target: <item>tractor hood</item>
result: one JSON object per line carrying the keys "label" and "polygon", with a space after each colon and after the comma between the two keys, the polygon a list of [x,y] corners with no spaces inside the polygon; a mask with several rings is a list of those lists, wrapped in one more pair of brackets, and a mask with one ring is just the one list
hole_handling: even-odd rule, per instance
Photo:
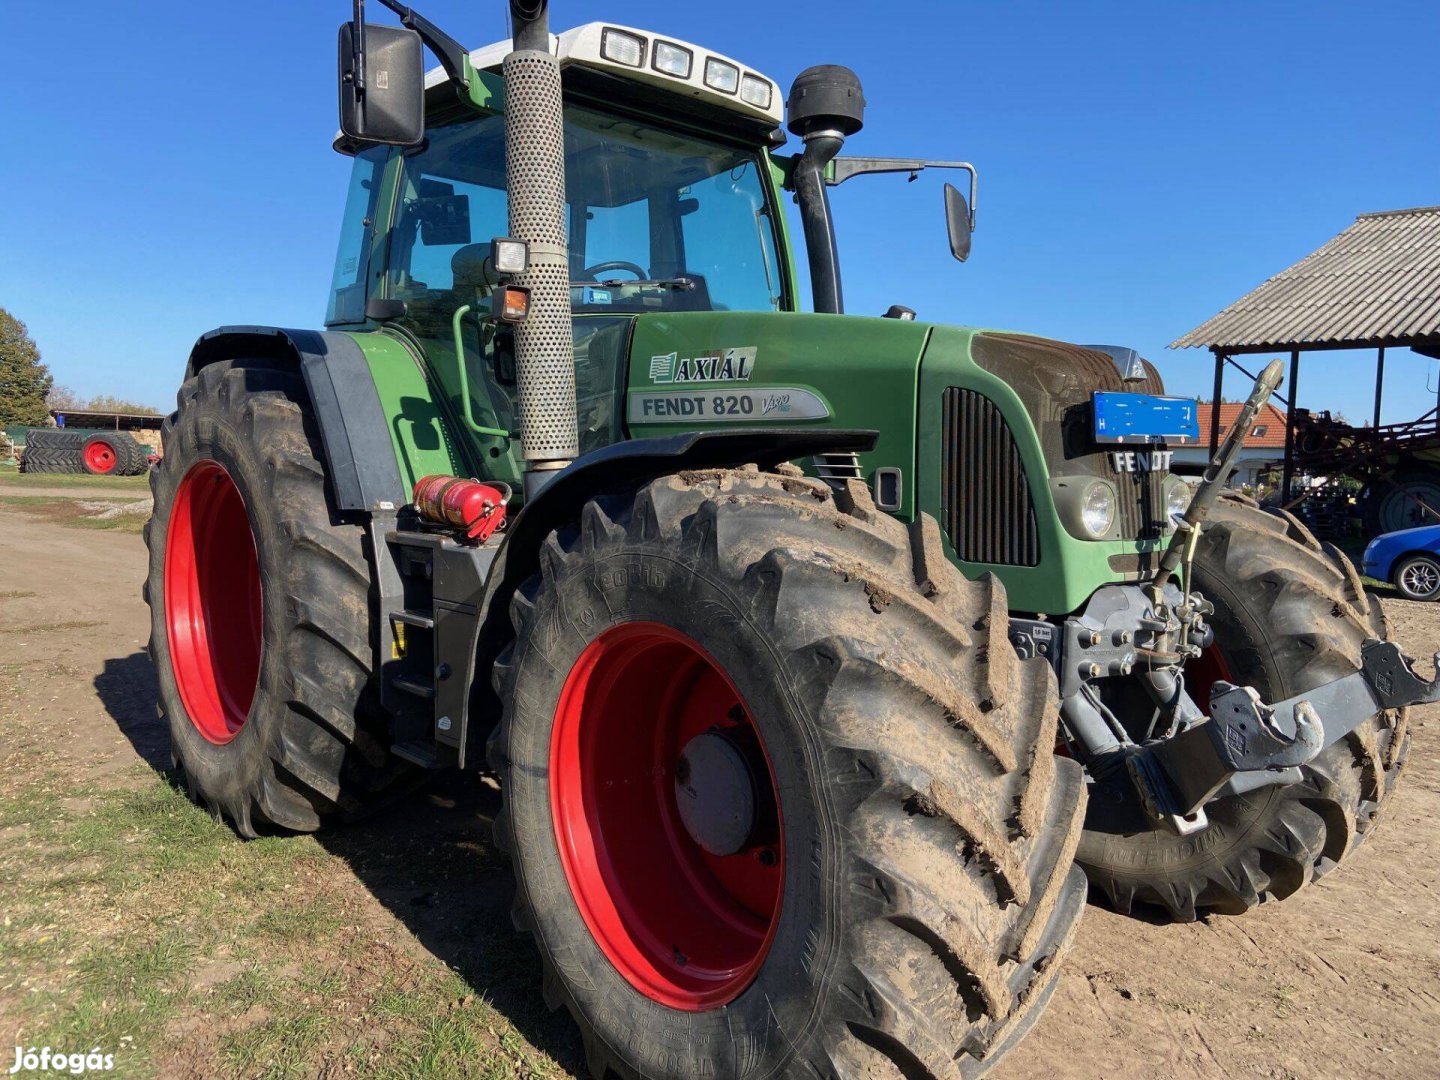
{"label": "tractor hood", "polygon": [[[719,426],[767,427],[826,426],[873,429],[880,433],[873,452],[860,456],[860,475],[869,475],[877,465],[899,468],[907,478],[914,474],[916,405],[921,359],[932,328],[927,324],[901,320],[801,313],[702,312],[638,315],[631,340],[624,421],[629,437],[637,438]],[[903,517],[913,516],[912,496],[905,490],[898,513]]]}

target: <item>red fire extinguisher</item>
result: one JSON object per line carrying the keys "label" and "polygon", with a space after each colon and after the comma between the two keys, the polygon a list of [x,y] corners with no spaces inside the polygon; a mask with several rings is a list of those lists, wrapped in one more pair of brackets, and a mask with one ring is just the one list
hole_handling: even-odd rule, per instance
{"label": "red fire extinguisher", "polygon": [[468,539],[483,543],[504,523],[510,490],[505,484],[494,485],[443,475],[431,475],[421,478],[415,485],[413,499],[417,512],[426,520],[463,529]]}

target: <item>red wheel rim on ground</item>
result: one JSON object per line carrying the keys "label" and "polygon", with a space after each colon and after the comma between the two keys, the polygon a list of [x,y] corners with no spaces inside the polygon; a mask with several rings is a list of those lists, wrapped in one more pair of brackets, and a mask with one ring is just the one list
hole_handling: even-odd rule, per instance
{"label": "red wheel rim on ground", "polygon": [[83,454],[84,463],[88,471],[95,474],[108,474],[113,472],[116,467],[118,459],[114,448],[108,443],[101,441],[94,441],[84,447]]}
{"label": "red wheel rim on ground", "polygon": [[[607,629],[586,648],[569,673],[558,703],[550,753],[551,805],[562,864],[581,915],[605,956],[635,989],[658,1003],[690,1012],[716,1008],[738,997],[759,972],[775,933],[781,906],[784,858],[779,802],[772,769],[759,731],[737,688],[716,661],[690,637],[660,623],[633,621]],[[690,760],[733,766],[744,761],[750,828],[734,825],[732,787],[705,803],[737,838],[733,853],[715,854],[715,833],[700,826],[705,845],[679,807],[678,789],[715,791],[714,775],[737,776],[736,769],[702,769]]]}
{"label": "red wheel rim on ground", "polygon": [[164,578],[166,627],[172,667],[182,701],[193,724],[206,739],[219,745],[231,741],[245,724],[258,682],[262,646],[261,583],[255,544],[244,502],[232,478],[218,462],[204,461],[193,466],[182,479],[176,494],[166,542]]}

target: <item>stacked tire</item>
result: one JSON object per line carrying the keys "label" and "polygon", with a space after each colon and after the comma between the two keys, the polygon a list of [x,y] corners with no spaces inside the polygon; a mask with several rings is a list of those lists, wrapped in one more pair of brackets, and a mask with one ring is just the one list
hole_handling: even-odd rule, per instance
{"label": "stacked tire", "polygon": [[82,454],[85,438],[83,433],[51,428],[39,428],[27,430],[25,448],[20,467],[22,473],[49,474],[70,474],[83,473]]}
{"label": "stacked tire", "polygon": [[148,450],[128,432],[104,432],[86,433],[53,428],[38,428],[27,431],[25,452],[21,460],[21,471],[26,473],[49,474],[140,475],[148,469]]}
{"label": "stacked tire", "polygon": [[84,471],[96,475],[139,475],[145,472],[148,466],[148,450],[127,432],[97,432],[85,438],[81,452],[81,461]]}

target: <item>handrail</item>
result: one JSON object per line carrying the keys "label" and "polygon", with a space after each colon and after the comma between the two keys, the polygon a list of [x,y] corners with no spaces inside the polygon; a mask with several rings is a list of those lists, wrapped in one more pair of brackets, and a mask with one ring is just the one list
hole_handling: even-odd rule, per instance
{"label": "handrail", "polygon": [[465,304],[456,310],[452,319],[452,327],[462,405],[462,417],[469,429],[478,434],[499,438],[510,439],[515,436],[510,430],[485,426],[476,422],[473,416],[467,373],[464,361],[465,355],[462,323],[464,316],[472,310],[471,305]]}

